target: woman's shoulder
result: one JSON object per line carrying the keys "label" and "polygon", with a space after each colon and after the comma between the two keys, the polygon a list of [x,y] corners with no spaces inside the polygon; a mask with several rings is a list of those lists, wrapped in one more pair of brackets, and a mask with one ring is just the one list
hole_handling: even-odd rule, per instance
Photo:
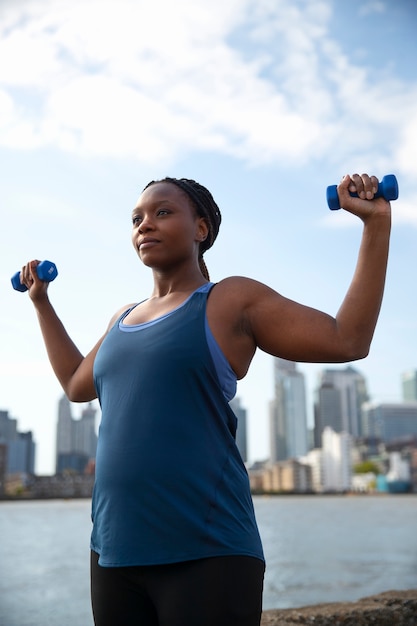
{"label": "woman's shoulder", "polygon": [[217,290],[218,295],[234,297],[242,300],[251,299],[257,297],[261,294],[274,291],[265,284],[257,280],[248,277],[240,276],[230,276],[215,283],[213,293]]}
{"label": "woman's shoulder", "polygon": [[216,282],[211,292],[209,300],[209,305],[219,313],[227,317],[234,317],[244,315],[255,308],[271,299],[275,299],[279,294],[265,284],[261,282],[251,278],[240,276],[232,276]]}

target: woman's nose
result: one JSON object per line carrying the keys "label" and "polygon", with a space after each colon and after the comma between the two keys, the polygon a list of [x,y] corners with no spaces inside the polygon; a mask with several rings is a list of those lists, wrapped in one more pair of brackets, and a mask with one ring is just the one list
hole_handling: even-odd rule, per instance
{"label": "woman's nose", "polygon": [[153,229],[153,223],[151,217],[148,215],[143,215],[141,222],[139,226],[139,232],[145,232]]}

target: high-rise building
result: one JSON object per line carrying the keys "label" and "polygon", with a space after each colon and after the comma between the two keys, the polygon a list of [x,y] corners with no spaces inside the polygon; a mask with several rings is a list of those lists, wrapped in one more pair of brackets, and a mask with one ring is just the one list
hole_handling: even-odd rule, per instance
{"label": "high-rise building", "polygon": [[35,445],[33,438],[32,431],[26,432],[18,432],[15,440],[9,442],[8,446],[7,465],[7,472],[10,474],[16,474],[21,473],[34,474],[35,456]]}
{"label": "high-rise building", "polygon": [[5,474],[16,474],[20,473],[27,474],[34,474],[35,456],[35,445],[31,431],[25,432],[19,432],[17,426],[17,420],[10,417],[8,411],[1,410],[0,413],[0,443],[4,444],[6,448],[5,461]]}
{"label": "high-rise building", "polygon": [[9,412],[4,410],[0,410],[0,440],[7,442],[12,440],[17,437],[17,420],[10,417]]}
{"label": "high-rise building", "polygon": [[67,454],[73,451],[73,440],[72,436],[73,426],[73,419],[71,405],[66,395],[63,395],[60,399],[58,405],[58,417],[56,439],[56,451],[57,459],[60,454]]}
{"label": "high-rise building", "polygon": [[326,369],[319,374],[319,383],[316,394],[314,414],[315,420],[315,445],[320,448],[322,441],[322,433],[327,426],[331,427],[335,432],[346,432],[355,437],[360,437],[366,435],[362,414],[362,404],[368,400],[368,396],[365,377],[352,367],[349,366],[343,369]]}
{"label": "high-rise building", "polygon": [[404,402],[417,402],[417,370],[409,370],[403,373],[401,378],[402,382],[402,396]]}
{"label": "high-rise building", "polygon": [[65,395],[59,400],[58,409],[57,438],[56,455],[56,472],[60,473],[65,470],[69,469],[80,472],[84,471],[91,459],[95,459],[97,443],[97,436],[95,428],[95,420],[96,410],[90,402],[83,410],[80,419],[74,419],[72,413],[71,404]]}
{"label": "high-rise building", "polygon": [[248,461],[247,431],[247,410],[242,407],[239,398],[235,397],[230,401],[230,405],[237,418],[238,423],[237,425],[236,440],[236,444],[241,455],[242,459],[245,463]]}
{"label": "high-rise building", "polygon": [[315,448],[320,448],[322,444],[322,433],[326,427],[330,427],[336,432],[342,432],[342,409],[341,394],[340,390],[330,383],[322,383],[320,387],[316,390],[316,400],[314,404],[314,418],[315,422],[314,435],[314,444]]}
{"label": "high-rise building", "polygon": [[306,454],[308,447],[307,417],[306,404],[305,376],[297,370],[296,363],[279,358],[274,358],[274,398],[270,404],[270,463],[293,458],[297,458]]}
{"label": "high-rise building", "polygon": [[368,425],[369,432],[369,436],[375,438],[379,439],[385,443],[389,443],[410,438],[417,438],[417,402],[391,403],[373,403],[369,402],[364,404],[364,418]]}
{"label": "high-rise building", "polygon": [[5,491],[6,478],[7,470],[7,445],[0,442],[0,496],[4,495]]}
{"label": "high-rise building", "polygon": [[90,402],[81,412],[81,419],[73,421],[74,435],[73,434],[74,442],[74,450],[85,454],[91,458],[95,458],[97,445],[97,436],[95,428],[96,409],[95,409]]}

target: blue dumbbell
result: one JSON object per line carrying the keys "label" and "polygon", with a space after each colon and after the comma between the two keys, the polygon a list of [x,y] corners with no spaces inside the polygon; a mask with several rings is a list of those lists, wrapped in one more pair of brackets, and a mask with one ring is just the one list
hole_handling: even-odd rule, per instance
{"label": "blue dumbbell", "polygon": [[[58,271],[55,264],[47,260],[43,260],[36,268],[36,270],[39,278],[43,281],[50,282],[54,280],[58,274]],[[11,282],[14,289],[18,291],[23,292],[27,291],[27,287],[20,282],[20,270],[13,275]]]}
{"label": "blue dumbbell", "polygon": [[[398,197],[398,184],[395,175],[390,174],[383,177],[382,181],[379,182],[378,188],[374,198],[383,197],[388,201],[396,200]],[[337,185],[332,185],[327,188],[327,201],[328,205],[331,210],[336,210],[341,208],[337,191]],[[357,193],[351,193],[351,197],[358,197]]]}

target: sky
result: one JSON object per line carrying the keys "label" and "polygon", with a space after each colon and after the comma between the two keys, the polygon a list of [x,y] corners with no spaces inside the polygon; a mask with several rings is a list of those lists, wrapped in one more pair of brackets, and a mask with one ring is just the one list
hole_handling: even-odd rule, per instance
{"label": "sky", "polygon": [[[151,272],[141,265],[130,243],[131,210],[147,181],[167,176],[194,178],[211,190],[224,216],[220,233],[214,247],[204,256],[213,282],[233,274],[261,280],[287,297],[336,315],[353,273],[361,234],[361,222],[343,211],[328,211],[325,190],[347,173],[396,174],[400,196],[393,204],[393,232],[384,302],[369,357],[352,365],[366,377],[370,398],[376,402],[400,402],[402,372],[417,368],[417,302],[414,276],[417,262],[417,7],[415,0],[176,0],[2,0],[0,7],[0,251],[0,408],[18,420],[19,431],[32,430],[36,446],[36,473],[54,474],[57,403],[63,393],[50,368],[29,297],[13,290],[9,278],[31,258],[55,261],[59,274],[48,290],[54,306],[80,351],[87,353],[104,331],[113,313],[125,304],[149,297],[152,287]],[[249,460],[268,458],[268,404],[273,396],[273,357],[258,352],[247,377],[238,384],[238,396],[248,412]],[[306,378],[310,424],[317,375],[327,364],[298,364]],[[74,418],[79,416],[84,405],[73,405]]]}

